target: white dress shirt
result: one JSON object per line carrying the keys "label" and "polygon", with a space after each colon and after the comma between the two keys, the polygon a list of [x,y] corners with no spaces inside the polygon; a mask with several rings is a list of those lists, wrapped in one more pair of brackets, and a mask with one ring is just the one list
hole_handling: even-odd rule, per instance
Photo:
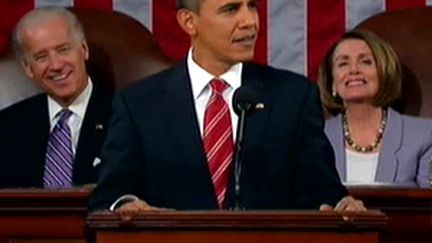
{"label": "white dress shirt", "polygon": [[224,80],[229,86],[222,94],[224,99],[227,103],[229,107],[232,124],[233,134],[233,138],[236,139],[236,134],[237,124],[238,118],[233,109],[232,102],[234,91],[241,86],[241,79],[243,64],[239,63],[232,66],[229,70],[218,77],[216,77],[209,73],[201,67],[193,60],[192,53],[192,49],[190,49],[188,53],[187,61],[187,65],[190,77],[193,95],[195,103],[196,112],[200,129],[201,136],[203,135],[204,125],[204,115],[206,108],[208,102],[211,96],[211,88],[209,84],[211,80],[215,79],[215,78]]}
{"label": "white dress shirt", "polygon": [[[71,130],[72,146],[73,154],[75,155],[79,137],[79,135],[87,107],[89,102],[93,87],[90,77],[88,81],[86,86],[79,96],[67,107],[72,113],[72,114],[67,122]],[[59,118],[58,113],[64,108],[60,105],[52,98],[48,95],[48,106],[50,126],[50,132],[55,126]]]}

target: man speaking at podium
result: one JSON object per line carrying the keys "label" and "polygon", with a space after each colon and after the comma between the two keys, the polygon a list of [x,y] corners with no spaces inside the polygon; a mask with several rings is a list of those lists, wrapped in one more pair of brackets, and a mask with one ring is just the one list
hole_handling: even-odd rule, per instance
{"label": "man speaking at podium", "polygon": [[[102,153],[106,164],[102,170],[99,182],[90,199],[90,210],[112,209],[120,212],[154,210],[165,208],[180,210],[203,209],[229,209],[239,204],[241,209],[315,209],[359,212],[365,210],[362,203],[349,196],[340,181],[335,167],[332,149],[324,133],[321,107],[316,86],[301,75],[247,62],[253,58],[259,28],[257,0],[178,0],[177,20],[181,27],[191,37],[191,47],[186,60],[173,68],[145,79],[118,95],[114,103],[113,114],[107,140]],[[244,132],[234,128],[240,122],[233,110],[232,102],[234,91],[241,86],[248,88],[256,97],[248,114],[244,118]],[[244,136],[242,150],[238,153],[235,139],[240,131]],[[233,159],[233,155],[239,155],[241,159]],[[234,171],[235,166],[240,166],[241,170]]]}

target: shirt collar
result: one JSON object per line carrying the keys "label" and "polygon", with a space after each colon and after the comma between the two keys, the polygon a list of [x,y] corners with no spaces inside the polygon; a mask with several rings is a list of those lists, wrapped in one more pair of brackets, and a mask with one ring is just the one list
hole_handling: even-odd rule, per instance
{"label": "shirt collar", "polygon": [[[91,94],[93,89],[93,85],[91,80],[89,76],[88,81],[86,86],[79,96],[67,107],[74,115],[76,115],[82,119],[84,118],[85,112],[90,99]],[[58,117],[56,117],[59,112],[64,108],[53,99],[52,97],[48,96],[48,103],[49,117],[51,122],[52,122]]]}
{"label": "shirt collar", "polygon": [[188,53],[187,60],[187,64],[188,70],[192,85],[192,89],[193,95],[195,100],[200,96],[207,86],[210,81],[215,78],[219,78],[223,80],[228,83],[231,88],[236,89],[241,86],[241,76],[242,72],[243,64],[240,62],[231,66],[229,70],[218,77],[215,77],[200,66],[193,60],[192,53],[192,47]]}

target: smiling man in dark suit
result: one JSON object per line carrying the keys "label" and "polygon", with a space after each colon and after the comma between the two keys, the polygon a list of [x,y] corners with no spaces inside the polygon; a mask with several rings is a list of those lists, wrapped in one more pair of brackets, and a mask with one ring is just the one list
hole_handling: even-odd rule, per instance
{"label": "smiling man in dark suit", "polygon": [[119,95],[114,102],[113,115],[107,140],[102,153],[106,166],[102,169],[99,184],[93,192],[90,202],[91,210],[112,208],[120,212],[154,210],[161,208],[186,209],[226,209],[234,206],[234,190],[232,156],[237,118],[231,106],[234,90],[241,86],[247,86],[256,93],[259,104],[246,120],[245,129],[242,173],[240,179],[241,190],[240,195],[241,207],[247,209],[291,209],[295,208],[318,209],[331,209],[334,205],[338,211],[360,211],[365,210],[361,202],[347,196],[347,191],[341,184],[336,171],[331,147],[323,131],[323,120],[316,86],[302,76],[289,72],[246,62],[252,60],[259,27],[257,6],[258,0],[178,0],[177,20],[181,27],[191,38],[191,48],[185,61],[173,68],[143,80]]}
{"label": "smiling man in dark suit", "polygon": [[0,172],[0,187],[31,187],[64,188],[96,182],[100,163],[99,154],[100,148],[105,138],[105,128],[111,109],[111,95],[101,91],[92,83],[86,72],[85,63],[89,55],[88,48],[82,27],[77,19],[70,11],[60,8],[40,8],[27,13],[19,22],[16,27],[13,38],[17,56],[20,60],[27,75],[37,83],[45,92],[20,102],[5,109],[0,112],[0,159],[2,168]]}

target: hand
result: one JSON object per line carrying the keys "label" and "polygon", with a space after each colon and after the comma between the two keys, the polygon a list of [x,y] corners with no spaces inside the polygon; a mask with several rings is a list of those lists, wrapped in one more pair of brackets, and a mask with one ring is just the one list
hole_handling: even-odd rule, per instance
{"label": "hand", "polygon": [[346,196],[340,200],[334,208],[331,206],[327,204],[322,204],[319,209],[321,211],[335,211],[339,213],[348,213],[352,214],[353,213],[355,214],[361,212],[367,211],[362,201],[356,199],[351,196]]}
{"label": "hand", "polygon": [[123,204],[119,207],[115,209],[115,212],[122,214],[125,213],[132,213],[148,211],[157,211],[168,210],[164,208],[162,208],[154,207],[142,200],[132,200],[134,201],[130,201]]}

